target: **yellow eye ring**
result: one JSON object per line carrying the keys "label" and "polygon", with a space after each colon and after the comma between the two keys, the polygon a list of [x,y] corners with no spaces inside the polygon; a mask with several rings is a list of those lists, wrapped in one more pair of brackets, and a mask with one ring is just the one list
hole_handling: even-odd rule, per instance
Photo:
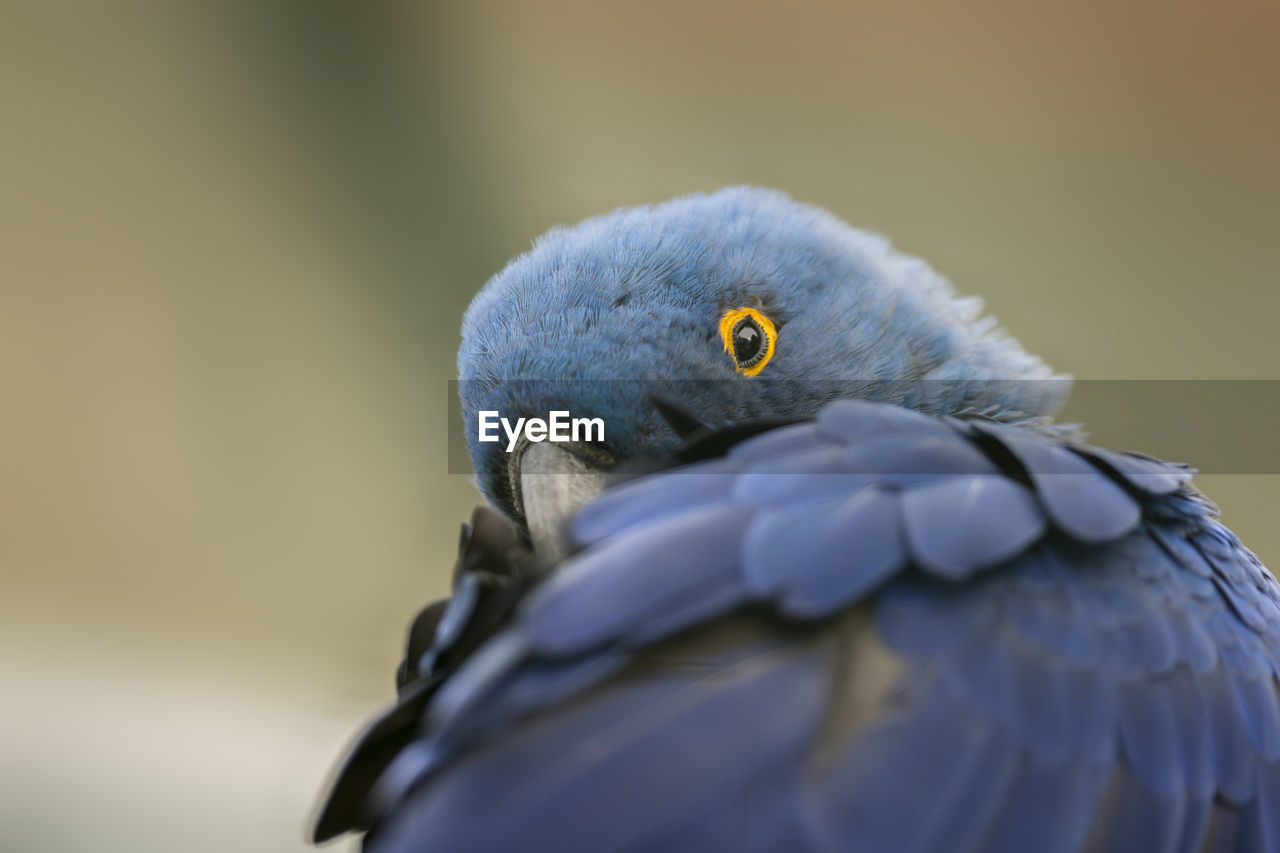
{"label": "yellow eye ring", "polygon": [[748,307],[737,307],[724,312],[719,322],[719,332],[726,352],[731,356],[738,372],[748,376],[755,376],[768,364],[774,353],[777,334],[776,326],[769,318],[756,309]]}

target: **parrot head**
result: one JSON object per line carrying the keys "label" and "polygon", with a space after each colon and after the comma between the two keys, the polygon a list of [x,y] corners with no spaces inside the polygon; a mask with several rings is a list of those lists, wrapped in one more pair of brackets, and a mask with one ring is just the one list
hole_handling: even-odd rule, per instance
{"label": "parrot head", "polygon": [[[705,424],[722,425],[754,418],[799,419],[810,416],[833,397],[852,396],[904,405],[934,414],[976,412],[993,416],[1026,417],[1052,414],[1069,389],[1065,380],[982,315],[979,299],[957,297],[950,283],[921,260],[897,252],[879,235],[854,229],[826,211],[767,189],[736,187],[618,211],[546,233],[483,287],[464,316],[458,364],[459,386],[468,447],[481,490],[492,503],[537,535],[599,489],[599,473],[627,459],[665,454],[681,441],[653,400],[666,400]],[[481,418],[545,419],[555,410],[604,424],[598,441],[510,441],[496,428],[481,442]]]}

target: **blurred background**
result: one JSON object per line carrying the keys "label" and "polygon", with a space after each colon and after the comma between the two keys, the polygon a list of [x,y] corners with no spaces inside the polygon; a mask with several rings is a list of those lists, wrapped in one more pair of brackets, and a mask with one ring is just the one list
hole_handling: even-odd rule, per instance
{"label": "blurred background", "polygon": [[[1279,7],[1273,2],[1022,4],[648,2],[286,3],[28,2],[0,6],[0,373],[0,582],[0,849],[32,851],[300,851],[317,792],[356,727],[390,697],[404,629],[419,604],[444,593],[459,525],[479,498],[465,476],[448,474],[443,444],[460,315],[477,287],[547,227],[630,204],[742,181],[784,188],[927,258],[1057,368],[1088,379],[1278,378],[1280,107]],[[1263,560],[1280,564],[1275,476],[1212,475],[1200,481]]]}

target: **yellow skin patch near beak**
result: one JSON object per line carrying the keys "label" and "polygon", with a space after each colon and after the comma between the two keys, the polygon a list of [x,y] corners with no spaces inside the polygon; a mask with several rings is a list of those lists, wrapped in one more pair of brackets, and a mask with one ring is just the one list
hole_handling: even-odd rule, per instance
{"label": "yellow skin patch near beak", "polygon": [[[725,350],[733,359],[738,372],[747,376],[755,376],[768,364],[774,353],[777,335],[776,326],[768,317],[755,308],[745,307],[737,307],[724,312],[719,322],[719,331]],[[763,337],[763,351],[750,360],[741,361],[735,343],[735,338],[744,325],[753,325]]]}

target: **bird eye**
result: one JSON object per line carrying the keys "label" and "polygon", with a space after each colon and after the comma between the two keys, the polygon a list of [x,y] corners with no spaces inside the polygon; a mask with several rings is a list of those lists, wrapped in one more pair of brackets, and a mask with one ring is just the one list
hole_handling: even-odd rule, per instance
{"label": "bird eye", "polygon": [[752,377],[761,371],[773,355],[776,337],[776,327],[770,319],[754,308],[739,307],[726,311],[720,319],[719,329],[725,351],[731,355],[738,372]]}

